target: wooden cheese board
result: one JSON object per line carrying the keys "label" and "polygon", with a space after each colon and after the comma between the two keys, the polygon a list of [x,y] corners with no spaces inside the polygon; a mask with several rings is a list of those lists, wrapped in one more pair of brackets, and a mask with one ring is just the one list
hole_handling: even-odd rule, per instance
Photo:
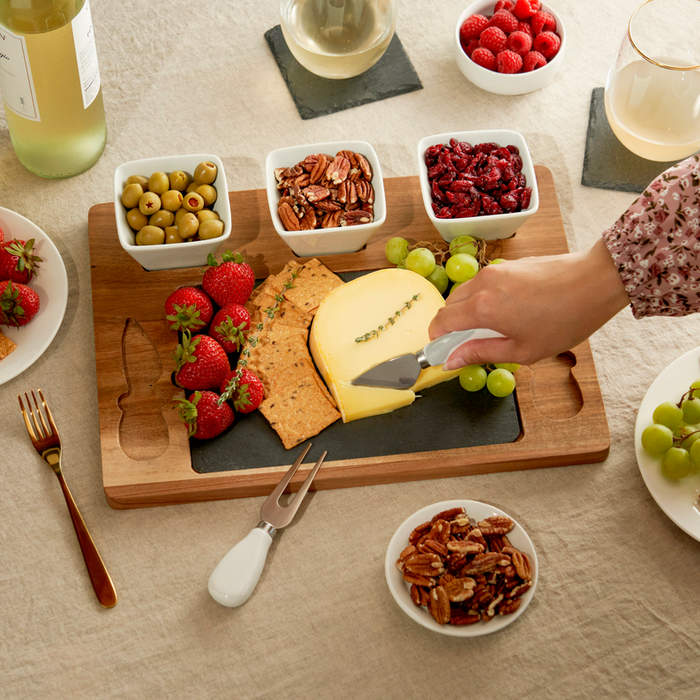
{"label": "wooden cheese board", "polygon": [[[201,268],[146,271],[121,248],[117,237],[113,202],[93,206],[88,215],[103,483],[109,506],[120,509],[264,495],[271,491],[298,453],[294,450],[266,466],[201,473],[193,469],[189,440],[172,401],[185,394],[171,383],[175,337],[163,317],[163,302],[177,286],[201,283]],[[332,453],[313,482],[316,490],[586,463],[605,460],[610,443],[608,426],[589,343],[585,342],[569,352],[518,370],[515,400],[521,432],[513,442],[441,450],[439,445],[421,451],[348,459],[334,459]],[[361,252],[319,258],[335,273],[348,273],[385,268],[384,242],[397,234],[413,241],[441,241],[424,210],[417,176],[386,179],[387,221]],[[257,279],[276,273],[295,256],[273,230],[264,189],[229,193],[234,231],[225,248],[241,252],[254,269]],[[540,198],[539,211],[510,239],[489,243],[488,257],[514,258],[569,252],[551,172],[540,165],[536,169]],[[302,483],[307,471],[301,468],[290,486],[293,491]]]}

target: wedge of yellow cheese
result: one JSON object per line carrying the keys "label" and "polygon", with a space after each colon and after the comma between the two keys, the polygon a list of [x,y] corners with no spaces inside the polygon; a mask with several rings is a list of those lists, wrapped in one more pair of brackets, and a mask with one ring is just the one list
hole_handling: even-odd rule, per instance
{"label": "wedge of yellow cheese", "polygon": [[[309,346],[315,363],[336,401],[344,422],[389,412],[412,403],[418,391],[455,377],[460,370],[445,372],[441,366],[423,369],[414,387],[403,390],[372,387],[353,386],[351,381],[377,364],[403,354],[416,353],[429,342],[428,328],[432,319],[445,302],[434,286],[424,278],[410,271],[398,269],[385,269],[367,274],[331,291],[320,305],[314,319],[309,339]],[[358,338],[380,327],[386,327],[378,335],[364,342],[355,342]],[[393,324],[387,322],[410,300],[411,307],[402,311]],[[411,301],[413,295],[420,295],[417,301]]]}

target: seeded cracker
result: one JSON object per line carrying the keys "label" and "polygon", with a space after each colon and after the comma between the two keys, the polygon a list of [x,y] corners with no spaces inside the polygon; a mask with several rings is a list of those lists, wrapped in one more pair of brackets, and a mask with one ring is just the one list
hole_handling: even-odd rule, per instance
{"label": "seeded cracker", "polygon": [[10,354],[17,348],[16,344],[1,332],[0,333],[0,361],[6,357]]}

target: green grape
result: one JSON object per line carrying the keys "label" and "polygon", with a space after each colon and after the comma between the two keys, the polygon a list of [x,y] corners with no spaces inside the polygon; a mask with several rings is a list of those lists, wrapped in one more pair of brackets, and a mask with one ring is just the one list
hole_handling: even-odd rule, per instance
{"label": "green grape", "polygon": [[459,374],[459,381],[462,387],[469,392],[473,392],[481,390],[487,384],[487,372],[483,366],[477,364],[464,367]]}
{"label": "green grape", "polygon": [[674,437],[678,438],[679,442],[678,446],[682,447],[689,450],[692,444],[700,438],[700,426],[683,423],[673,432]]}
{"label": "green grape", "polygon": [[488,374],[486,386],[489,392],[495,396],[501,398],[509,395],[515,390],[515,380],[513,374],[507,370],[503,369],[495,369]]}
{"label": "green grape", "polygon": [[416,248],[408,253],[406,260],[406,268],[424,277],[428,277],[433,272],[435,265],[435,258],[432,252],[426,248]]}
{"label": "green grape", "polygon": [[652,456],[659,457],[669,450],[673,445],[673,433],[667,426],[659,424],[653,424],[644,429],[641,436],[641,442],[645,451]]}
{"label": "green grape", "polygon": [[663,474],[669,478],[675,480],[682,479],[689,475],[691,468],[691,460],[689,452],[682,448],[676,447],[672,447],[663,454],[661,461],[661,469]]}
{"label": "green grape", "polygon": [[450,255],[460,254],[461,253],[476,256],[478,249],[478,243],[474,237],[467,235],[460,235],[451,241],[449,249]]}
{"label": "green grape", "polygon": [[673,431],[677,429],[683,420],[683,410],[672,402],[664,402],[657,406],[653,413],[652,419],[654,423],[659,423],[665,425]]}
{"label": "green grape", "polygon": [[505,262],[506,260],[502,258],[497,258],[490,261],[489,264],[493,265],[495,264],[499,264]]}
{"label": "green grape", "polygon": [[473,256],[463,253],[459,253],[450,257],[447,261],[445,268],[449,279],[454,282],[463,282],[473,278],[479,272],[479,265],[477,261]]}
{"label": "green grape", "polygon": [[385,248],[385,256],[390,263],[397,265],[407,257],[409,245],[407,240],[401,237],[394,237],[387,241]]}
{"label": "green grape", "polygon": [[695,441],[690,447],[689,452],[691,460],[691,473],[698,473],[700,470],[700,441]]}
{"label": "green grape", "polygon": [[692,389],[699,390],[699,391],[693,391],[692,396],[695,398],[696,394],[700,394],[700,384],[700,379],[698,379],[691,383],[690,388]]}
{"label": "green grape", "polygon": [[449,285],[449,279],[443,266],[436,264],[432,272],[425,278],[432,283],[442,295],[446,291]]}
{"label": "green grape", "polygon": [[397,264],[397,268],[400,269],[407,269],[406,264],[406,260],[405,258]]}
{"label": "green grape", "polygon": [[684,422],[690,424],[695,424],[700,422],[700,398],[687,398],[682,401],[681,406]]}
{"label": "green grape", "polygon": [[520,365],[515,363],[495,363],[494,366],[498,369],[505,369],[513,373],[519,369]]}

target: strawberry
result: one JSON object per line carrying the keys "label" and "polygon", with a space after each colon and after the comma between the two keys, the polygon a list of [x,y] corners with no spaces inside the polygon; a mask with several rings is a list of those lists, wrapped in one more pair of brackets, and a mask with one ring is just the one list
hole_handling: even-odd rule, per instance
{"label": "strawberry", "polygon": [[4,232],[1,226],[0,228],[0,244],[1,246],[4,241]]}
{"label": "strawberry", "polygon": [[235,410],[241,413],[249,413],[258,408],[264,397],[264,388],[259,378],[251,371],[244,368],[228,373],[222,382],[219,389],[223,400],[232,399]]}
{"label": "strawberry", "polygon": [[38,294],[31,288],[23,284],[8,280],[0,282],[0,325],[19,327],[24,326],[32,320],[40,308],[40,300]]}
{"label": "strawberry", "polygon": [[33,254],[35,239],[30,239],[26,241],[17,239],[4,243],[0,248],[0,280],[11,280],[25,285],[34,277],[38,270],[38,263],[43,262],[41,258]]}
{"label": "strawberry", "polygon": [[170,323],[170,328],[175,331],[184,330],[196,331],[208,325],[213,316],[213,305],[208,295],[198,288],[189,286],[177,289],[168,297],[165,303],[166,318]]}
{"label": "strawberry", "polygon": [[176,372],[175,381],[177,385],[190,390],[205,390],[218,388],[223,378],[230,370],[229,358],[219,343],[209,336],[203,335],[198,335],[191,337],[189,332],[185,332],[181,342],[177,347],[174,357],[176,364]]}
{"label": "strawberry", "polygon": [[227,250],[222,256],[222,262],[218,264],[212,253],[208,257],[208,267],[203,275],[202,286],[205,292],[221,307],[232,302],[244,305],[248,300],[255,284],[255,277],[252,269],[238,252],[234,254]]}
{"label": "strawberry", "polygon": [[210,336],[219,342],[227,353],[232,353],[239,349],[245,341],[245,332],[249,330],[250,326],[250,314],[246,308],[236,303],[229,303],[216,313],[213,319],[209,333]]}
{"label": "strawberry", "polygon": [[226,402],[219,402],[219,395],[211,391],[196,392],[188,399],[177,399],[180,403],[179,412],[188,429],[189,436],[200,439],[207,439],[212,438],[220,434],[234,422],[234,412]]}

